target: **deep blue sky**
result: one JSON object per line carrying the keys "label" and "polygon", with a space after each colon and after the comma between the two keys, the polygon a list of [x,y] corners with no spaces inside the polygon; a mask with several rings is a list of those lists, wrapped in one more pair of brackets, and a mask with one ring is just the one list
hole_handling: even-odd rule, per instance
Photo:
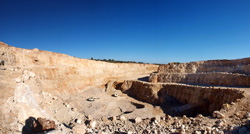
{"label": "deep blue sky", "polygon": [[153,0],[151,1],[143,0],[46,0],[0,0],[0,40],[12,46],[30,49],[36,48],[56,52],[63,53],[81,58],[93,58],[139,61],[154,63],[183,62],[213,59],[233,59],[246,57],[250,57],[250,0]]}

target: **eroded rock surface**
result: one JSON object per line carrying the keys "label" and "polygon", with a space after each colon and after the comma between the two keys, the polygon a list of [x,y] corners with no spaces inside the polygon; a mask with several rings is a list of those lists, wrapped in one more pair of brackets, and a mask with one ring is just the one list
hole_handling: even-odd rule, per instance
{"label": "eroded rock surface", "polygon": [[30,71],[34,72],[40,81],[41,86],[43,86],[43,90],[45,90],[48,92],[71,92],[78,91],[89,86],[100,86],[106,84],[109,80],[122,78],[141,77],[139,76],[151,73],[157,70],[158,65],[146,64],[122,63],[110,63],[98,61],[77,58],[63,54],[55,53],[36,49],[30,50],[26,49],[16,48],[0,42],[0,60],[5,60],[5,66],[19,67]]}

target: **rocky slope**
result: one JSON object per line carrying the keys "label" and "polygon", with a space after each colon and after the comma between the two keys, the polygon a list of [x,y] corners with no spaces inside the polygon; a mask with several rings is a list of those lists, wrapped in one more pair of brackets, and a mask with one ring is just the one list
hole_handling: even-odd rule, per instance
{"label": "rocky slope", "polygon": [[204,72],[202,73],[209,72],[222,72],[233,73],[250,74],[250,58],[243,58],[245,59],[227,60],[213,60],[203,61],[184,63],[171,63],[164,65],[160,65],[158,71],[160,73],[199,73]]}
{"label": "rocky slope", "polygon": [[207,72],[205,73],[155,73],[151,74],[150,79],[149,77],[149,82],[171,83],[182,83],[198,85],[217,86],[229,86],[246,87],[250,87],[250,76],[248,75],[235,73],[215,72]]}
{"label": "rocky slope", "polygon": [[148,74],[157,70],[158,66],[157,65],[145,64],[121,63],[109,63],[84,59],[81,59],[66,55],[52,52],[35,49],[31,50],[12,47],[0,41],[0,59],[4,61],[5,66],[25,69],[34,72],[39,79],[44,90],[49,91],[69,92],[73,92],[84,88],[88,86],[93,86],[102,85],[109,81],[110,79],[114,79],[130,77],[132,76]]}

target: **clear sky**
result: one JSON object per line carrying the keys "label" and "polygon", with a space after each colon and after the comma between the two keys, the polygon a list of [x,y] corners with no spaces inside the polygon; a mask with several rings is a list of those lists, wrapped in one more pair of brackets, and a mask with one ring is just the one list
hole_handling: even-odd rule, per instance
{"label": "clear sky", "polygon": [[219,59],[232,59],[250,57],[250,0],[150,0],[65,0],[0,0],[0,40],[12,46],[30,49],[37,48],[41,50],[45,50],[62,53],[86,59],[92,58],[138,61],[154,63],[185,62],[200,60]]}

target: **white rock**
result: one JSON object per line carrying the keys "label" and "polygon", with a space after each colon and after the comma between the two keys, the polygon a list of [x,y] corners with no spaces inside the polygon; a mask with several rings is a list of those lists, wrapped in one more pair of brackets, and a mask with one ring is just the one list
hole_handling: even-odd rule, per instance
{"label": "white rock", "polygon": [[161,121],[161,118],[158,114],[155,118],[156,121],[159,122]]}
{"label": "white rock", "polygon": [[122,115],[118,118],[122,121],[126,121],[126,117]]}
{"label": "white rock", "polygon": [[213,129],[211,133],[214,134],[218,134],[218,129],[216,128],[214,129]]}
{"label": "white rock", "polygon": [[86,131],[86,133],[91,133],[92,134],[93,132],[93,130],[89,128],[87,128]]}
{"label": "white rock", "polygon": [[187,119],[187,116],[185,115],[183,115],[182,119],[185,120]]}
{"label": "white rock", "polygon": [[216,118],[217,118],[221,119],[225,117],[226,116],[218,111],[214,111],[213,113],[213,117]]}
{"label": "white rock", "polygon": [[65,107],[68,108],[69,108],[69,104],[66,104]]}
{"label": "white rock", "polygon": [[177,130],[175,129],[171,129],[170,132],[175,132]]}
{"label": "white rock", "polygon": [[29,76],[33,78],[34,77],[37,75],[33,72],[29,71]]}
{"label": "white rock", "polygon": [[135,119],[135,123],[139,123],[143,120],[139,117],[136,117]]}
{"label": "white rock", "polygon": [[180,134],[185,134],[185,126],[183,125],[182,124],[181,129],[179,133]]}
{"label": "white rock", "polygon": [[97,122],[95,121],[90,121],[89,128],[93,128],[92,129],[96,127]]}
{"label": "white rock", "polygon": [[201,134],[201,131],[195,131],[195,134]]}
{"label": "white rock", "polygon": [[112,95],[115,97],[118,97],[119,95],[120,94],[116,93]]}
{"label": "white rock", "polygon": [[160,118],[164,121],[166,120],[165,116],[164,115],[163,117]]}
{"label": "white rock", "polygon": [[83,122],[79,119],[76,119],[76,123],[81,124]]}
{"label": "white rock", "polygon": [[30,79],[31,78],[35,77],[36,76],[35,73],[27,70],[24,70],[23,73],[23,80],[25,81]]}
{"label": "white rock", "polygon": [[218,131],[218,134],[224,134],[224,132],[222,131]]}
{"label": "white rock", "polygon": [[20,78],[17,78],[15,79],[16,83],[21,83],[22,82],[22,78],[18,77]]}
{"label": "white rock", "polygon": [[210,127],[206,127],[205,130],[207,133],[211,133],[212,128]]}
{"label": "white rock", "polygon": [[205,117],[201,114],[199,114],[195,117],[199,118],[203,118]]}
{"label": "white rock", "polygon": [[67,134],[68,132],[63,131],[59,130],[53,130],[46,133],[47,134]]}
{"label": "white rock", "polygon": [[22,83],[18,84],[18,85],[15,90],[14,97],[14,101],[20,103],[28,104],[33,107],[38,107],[38,104],[36,100],[34,95],[29,86],[23,83]]}
{"label": "white rock", "polygon": [[167,119],[170,120],[173,118],[169,115],[167,115]]}
{"label": "white rock", "polygon": [[97,134],[109,134],[103,131],[102,131]]}
{"label": "white rock", "polygon": [[128,131],[127,134],[133,134],[133,132],[132,131]]}
{"label": "white rock", "polygon": [[18,118],[19,122],[24,124],[26,119],[27,119],[30,117],[34,117],[36,118],[41,117],[45,118],[50,119],[50,117],[48,113],[44,110],[40,108],[38,104],[32,91],[29,86],[23,83],[19,83],[15,90],[14,97],[14,102],[16,103],[14,107],[13,108],[18,110]]}
{"label": "white rock", "polygon": [[77,124],[72,128],[74,129],[72,129],[74,134],[82,134],[86,133],[86,131],[87,127],[83,124]]}

